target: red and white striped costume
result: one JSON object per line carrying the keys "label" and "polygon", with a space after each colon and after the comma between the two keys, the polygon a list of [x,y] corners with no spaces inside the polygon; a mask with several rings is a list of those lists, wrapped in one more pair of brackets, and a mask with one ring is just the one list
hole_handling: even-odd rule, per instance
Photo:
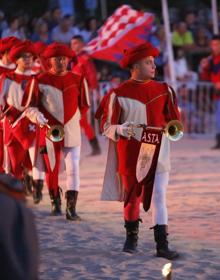
{"label": "red and white striped costume", "polygon": [[[60,167],[60,153],[63,153],[66,166],[67,178],[67,189],[70,190],[79,188],[79,159],[81,140],[81,134],[79,122],[82,114],[89,108],[89,99],[86,80],[81,77],[71,72],[67,72],[63,75],[55,75],[50,72],[46,72],[37,76],[36,83],[35,100],[32,101],[31,107],[27,114],[33,122],[37,122],[37,117],[40,111],[48,121],[48,125],[62,125],[65,133],[63,141],[55,143],[45,137],[45,133],[46,129],[41,129],[40,146],[46,146],[47,154],[44,154],[47,167],[47,174],[46,179],[49,190],[53,189],[56,193],[58,189],[58,175]],[[77,164],[77,170],[74,169],[72,161],[76,158]],[[37,107],[39,111],[34,110],[33,107]]]}
{"label": "red and white striped costume", "polygon": [[[31,167],[29,157],[26,150],[22,147],[22,139],[18,139],[15,135],[13,130],[12,125],[17,119],[21,114],[24,108],[21,104],[23,99],[24,91],[28,81],[32,80],[32,71],[27,71],[22,74],[19,70],[15,70],[2,75],[1,84],[1,104],[4,109],[4,111],[8,109],[8,111],[4,119],[4,143],[7,147],[6,158],[6,171],[11,173],[18,178],[22,179],[23,175],[23,168],[26,166]],[[35,128],[34,131],[30,130],[31,133],[27,133],[27,135],[21,135],[27,139],[27,149],[31,146],[34,140],[35,136]]]}
{"label": "red and white striped costume", "polygon": [[[102,117],[102,126],[103,134],[108,137],[110,141],[107,163],[102,194],[102,200],[116,200],[123,201],[125,197],[137,183],[136,174],[136,168],[138,156],[140,150],[141,142],[140,142],[143,128],[135,128],[135,136],[130,139],[118,136],[116,132],[118,124],[122,124],[126,122],[134,122],[134,124],[145,124],[149,126],[160,127],[165,127],[170,120],[179,119],[179,114],[174,93],[166,84],[150,80],[146,82],[141,82],[130,79],[111,92],[106,103]],[[169,141],[167,137],[163,135],[156,171],[155,181],[160,180],[164,181],[165,186],[168,182],[168,173],[170,169],[170,152]],[[132,200],[137,199],[142,200],[140,195],[138,199],[134,191]],[[139,213],[134,213],[134,220],[139,218]],[[153,195],[152,201],[155,199]],[[133,211],[140,211],[136,209]]]}

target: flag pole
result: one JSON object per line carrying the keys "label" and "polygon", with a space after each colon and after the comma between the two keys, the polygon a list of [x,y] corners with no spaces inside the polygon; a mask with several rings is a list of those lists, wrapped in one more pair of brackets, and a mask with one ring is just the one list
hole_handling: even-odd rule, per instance
{"label": "flag pole", "polygon": [[107,14],[107,5],[106,0],[100,0],[101,12],[101,16],[103,21],[106,20],[108,15]]}
{"label": "flag pole", "polygon": [[167,0],[161,0],[162,4],[162,9],[164,24],[165,30],[166,40],[168,55],[168,65],[170,76],[171,84],[174,88],[175,90],[176,86],[176,77],[174,67],[174,59],[173,52],[171,35],[170,28],[169,16],[168,11]]}
{"label": "flag pole", "polygon": [[217,11],[217,1],[215,0],[211,0],[212,10],[213,27],[213,34],[219,34],[218,18]]}

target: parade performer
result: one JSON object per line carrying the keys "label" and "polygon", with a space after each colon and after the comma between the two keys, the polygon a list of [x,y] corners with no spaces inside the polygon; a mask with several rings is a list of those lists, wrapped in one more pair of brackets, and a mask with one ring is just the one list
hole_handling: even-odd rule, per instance
{"label": "parade performer", "polygon": [[[65,45],[58,43],[53,43],[46,48],[43,54],[48,61],[49,71],[39,75],[36,80],[37,86],[35,102],[33,102],[31,107],[27,111],[27,115],[32,121],[45,128],[41,128],[40,146],[45,147],[43,152],[47,167],[46,180],[49,190],[52,207],[51,214],[56,215],[61,213],[61,202],[60,189],[58,185],[58,177],[60,169],[61,153],[66,167],[66,197],[67,201],[66,210],[66,218],[70,220],[81,220],[76,211],[76,205],[80,183],[79,172],[79,166],[81,139],[80,122],[81,114],[84,114],[89,107],[89,98],[87,90],[87,85],[85,79],[67,70],[67,66],[71,58],[75,57],[75,53]],[[60,125],[64,130],[64,137],[62,141],[57,142],[53,142],[45,136],[47,130],[46,126]]]}
{"label": "parade performer", "polygon": [[210,45],[212,53],[211,55],[201,60],[199,69],[200,75],[200,79],[204,81],[210,81],[213,83],[214,87],[214,97],[216,108],[215,107],[216,128],[216,145],[212,148],[215,149],[220,149],[220,35],[213,35],[213,36],[211,40]]}
{"label": "parade performer", "polygon": [[[9,50],[17,43],[20,41],[15,37],[6,37],[8,38],[1,39],[0,42],[0,77],[1,75],[2,74],[16,69],[16,64],[12,63],[11,62],[8,53],[9,55]],[[1,119],[4,118],[0,116],[0,168],[0,172],[4,172],[3,164],[4,158],[4,153],[3,134],[3,125]],[[1,116],[1,109],[3,108],[0,108],[0,114]],[[1,80],[1,76],[0,78]]]}
{"label": "parade performer", "polygon": [[[90,96],[90,99],[93,100],[94,95],[96,98],[96,92],[98,87],[97,72],[94,64],[90,56],[84,51],[84,47],[85,45],[83,39],[81,35],[77,35],[72,38],[71,43],[71,49],[76,53],[77,57],[77,58],[73,64],[72,71],[77,74],[82,75],[86,80],[88,84]],[[89,117],[88,111],[87,113],[83,114],[80,121],[80,124],[84,131],[88,139],[92,149],[91,156],[95,155],[99,155],[101,152],[100,146],[94,130],[90,122]],[[93,118],[93,114],[91,114],[92,119]]]}
{"label": "parade performer", "polygon": [[[154,80],[156,67],[153,59],[158,55],[158,50],[149,43],[146,43],[127,50],[126,49],[120,65],[124,68],[129,68],[131,73],[131,78],[123,83],[118,87],[112,90],[103,104],[104,108],[98,110],[98,117],[101,113],[101,123],[103,134],[109,138],[109,147],[107,163],[102,194],[102,200],[115,200],[124,201],[124,214],[126,233],[126,240],[124,246],[123,251],[133,253],[137,246],[140,217],[140,211],[139,207],[142,200],[145,211],[152,207],[152,215],[154,234],[156,245],[157,256],[172,259],[178,257],[178,253],[169,249],[167,238],[168,233],[167,230],[168,218],[166,202],[166,189],[168,184],[170,167],[170,156],[169,139],[161,133],[161,129],[154,128],[163,128],[171,120],[179,120],[179,115],[174,91],[165,83],[158,82]],[[144,154],[144,141],[148,142],[151,151],[155,144],[161,144],[160,150],[156,148],[157,156],[152,158],[152,154]],[[152,129],[149,134],[144,134],[143,126],[150,126]],[[143,165],[144,171],[141,169],[144,161],[148,163]],[[150,155],[152,163],[149,163]],[[150,168],[144,169],[150,165]]]}
{"label": "parade performer", "polygon": [[[42,192],[44,176],[44,172],[43,171],[44,167],[35,165],[35,148],[36,128],[35,124],[31,124],[28,119],[22,119],[18,122],[22,112],[28,104],[22,105],[22,100],[28,81],[33,80],[33,76],[35,73],[31,71],[33,60],[35,53],[33,45],[30,41],[27,40],[19,43],[12,47],[9,53],[10,60],[16,64],[17,66],[16,70],[3,74],[1,81],[1,104],[6,113],[4,119],[4,143],[7,147],[7,172],[12,174],[19,179],[24,180],[27,176],[27,170],[32,169],[33,175],[33,198],[35,203],[39,203],[42,198]],[[29,99],[31,99],[32,92],[28,92],[29,95]]]}

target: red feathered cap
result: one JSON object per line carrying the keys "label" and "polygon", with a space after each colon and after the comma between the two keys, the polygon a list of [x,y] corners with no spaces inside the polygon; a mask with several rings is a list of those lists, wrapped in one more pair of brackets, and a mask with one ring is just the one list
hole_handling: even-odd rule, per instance
{"label": "red feathered cap", "polygon": [[10,60],[13,62],[14,62],[24,53],[31,53],[34,57],[35,53],[36,55],[34,45],[31,41],[27,40],[24,41],[19,43],[13,47],[12,48],[9,53]]}
{"label": "red feathered cap", "polygon": [[120,60],[120,64],[122,68],[126,68],[130,66],[136,62],[146,57],[151,56],[155,57],[159,55],[159,52],[157,48],[156,48],[151,44],[147,42],[148,43],[145,43],[129,49],[125,49],[124,51],[124,55],[121,61]]}
{"label": "red feathered cap", "polygon": [[4,53],[5,51],[9,50],[14,46],[20,42],[22,42],[19,39],[13,36],[9,37],[8,37],[1,39],[0,44],[0,53]]}
{"label": "red feathered cap", "polygon": [[43,56],[46,58],[57,57],[62,56],[72,58],[76,56],[75,52],[72,51],[69,47],[64,44],[59,43],[55,42],[54,42],[47,47],[43,53]]}
{"label": "red feathered cap", "polygon": [[38,41],[34,43],[34,46],[35,52],[37,55],[41,55],[47,47],[47,45],[41,41]]}

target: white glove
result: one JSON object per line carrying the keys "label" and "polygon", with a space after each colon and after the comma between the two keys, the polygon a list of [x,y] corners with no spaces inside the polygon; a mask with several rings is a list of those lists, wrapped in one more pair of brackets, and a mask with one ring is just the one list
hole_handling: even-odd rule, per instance
{"label": "white glove", "polygon": [[133,136],[135,135],[133,128],[133,122],[126,122],[120,125],[117,125],[116,129],[116,133],[121,136],[125,137],[129,139]]}
{"label": "white glove", "polygon": [[39,112],[36,118],[38,124],[43,127],[44,126],[46,125],[48,121],[44,116],[43,114]]}

